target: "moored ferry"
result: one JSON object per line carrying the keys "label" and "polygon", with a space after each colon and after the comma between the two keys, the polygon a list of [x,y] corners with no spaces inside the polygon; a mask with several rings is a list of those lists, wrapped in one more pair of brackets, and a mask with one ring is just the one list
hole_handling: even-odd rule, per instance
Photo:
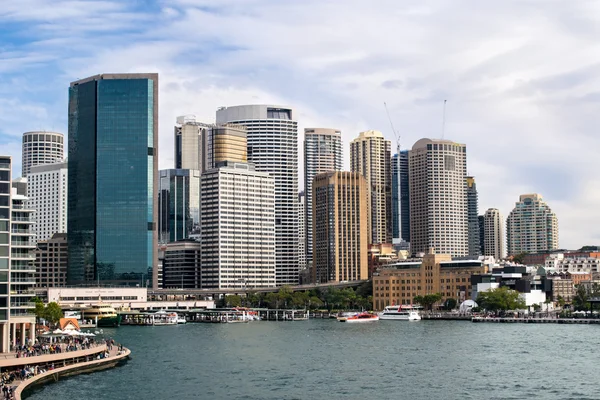
{"label": "moored ferry", "polygon": [[151,325],[155,326],[176,325],[178,324],[178,314],[175,312],[168,312],[164,310],[160,310],[155,313],[150,315]]}
{"label": "moored ferry", "polygon": [[105,304],[99,303],[83,310],[83,318],[88,319],[97,320],[97,327],[118,327],[121,322],[121,316],[117,314],[115,309],[109,304]]}
{"label": "moored ferry", "polygon": [[420,316],[417,308],[409,305],[396,305],[394,306],[386,306],[384,310],[378,314],[379,318],[382,320],[399,320],[416,321],[421,320],[421,316]]}
{"label": "moored ferry", "polygon": [[379,319],[378,315],[377,315],[364,312],[352,316],[346,317],[342,317],[338,318],[338,321],[343,322],[352,323],[356,323],[369,322],[378,321]]}

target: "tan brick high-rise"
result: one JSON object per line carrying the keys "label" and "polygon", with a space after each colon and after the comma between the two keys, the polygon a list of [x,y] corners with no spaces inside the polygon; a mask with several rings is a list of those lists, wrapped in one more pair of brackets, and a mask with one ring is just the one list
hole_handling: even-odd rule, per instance
{"label": "tan brick high-rise", "polygon": [[369,236],[369,243],[375,244],[386,243],[392,243],[391,184],[391,142],[385,139],[380,131],[369,130],[360,133],[358,138],[354,139],[350,144],[351,156],[351,171],[359,173],[365,177],[368,189],[367,197]]}
{"label": "tan brick high-rise", "polygon": [[368,245],[366,180],[361,174],[350,172],[333,171],[317,175],[313,182],[313,281],[318,283],[357,280],[363,280],[368,278]]}

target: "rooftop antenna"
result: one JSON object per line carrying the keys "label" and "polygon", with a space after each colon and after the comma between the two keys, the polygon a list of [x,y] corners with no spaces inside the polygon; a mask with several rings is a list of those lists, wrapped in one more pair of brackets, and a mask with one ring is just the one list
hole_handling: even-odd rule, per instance
{"label": "rooftop antenna", "polygon": [[446,108],[446,104],[447,100],[444,100],[443,107],[443,111],[442,128],[442,135],[441,139],[444,139],[445,129],[445,124]]}

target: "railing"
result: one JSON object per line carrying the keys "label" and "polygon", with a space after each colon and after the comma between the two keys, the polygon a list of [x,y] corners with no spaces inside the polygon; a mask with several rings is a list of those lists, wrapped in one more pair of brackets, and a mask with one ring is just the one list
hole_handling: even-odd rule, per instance
{"label": "railing", "polygon": [[10,219],[12,219],[12,221],[18,221],[31,222],[35,222],[35,220],[34,218],[26,217],[22,217],[14,216]]}
{"label": "railing", "polygon": [[12,228],[11,231],[11,233],[32,233],[30,229],[24,229]]}
{"label": "railing", "polygon": [[35,290],[33,289],[29,289],[25,290],[11,290],[10,293],[12,295],[30,295],[35,294]]}
{"label": "railing", "polygon": [[32,302],[18,302],[12,303],[11,301],[11,307],[22,307],[31,308],[35,308],[36,304]]}
{"label": "railing", "polygon": [[0,163],[0,169],[10,169],[11,165],[8,163]]}

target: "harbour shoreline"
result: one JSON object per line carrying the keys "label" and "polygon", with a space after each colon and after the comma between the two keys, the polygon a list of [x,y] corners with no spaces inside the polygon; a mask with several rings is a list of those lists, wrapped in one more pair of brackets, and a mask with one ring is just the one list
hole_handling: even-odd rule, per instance
{"label": "harbour shoreline", "polygon": [[[87,373],[97,372],[105,369],[112,368],[125,362],[129,359],[131,352],[128,348],[123,347],[123,349],[120,353],[115,350],[110,352],[110,356],[106,358],[98,359],[67,365],[50,370],[20,382],[15,389],[14,398],[17,400],[25,399],[31,393],[35,387],[49,383],[57,382],[60,377],[67,377]],[[66,353],[62,361],[72,358],[73,354]],[[30,362],[22,365],[29,365],[34,357],[29,357]],[[27,357],[22,360],[27,360]]]}

